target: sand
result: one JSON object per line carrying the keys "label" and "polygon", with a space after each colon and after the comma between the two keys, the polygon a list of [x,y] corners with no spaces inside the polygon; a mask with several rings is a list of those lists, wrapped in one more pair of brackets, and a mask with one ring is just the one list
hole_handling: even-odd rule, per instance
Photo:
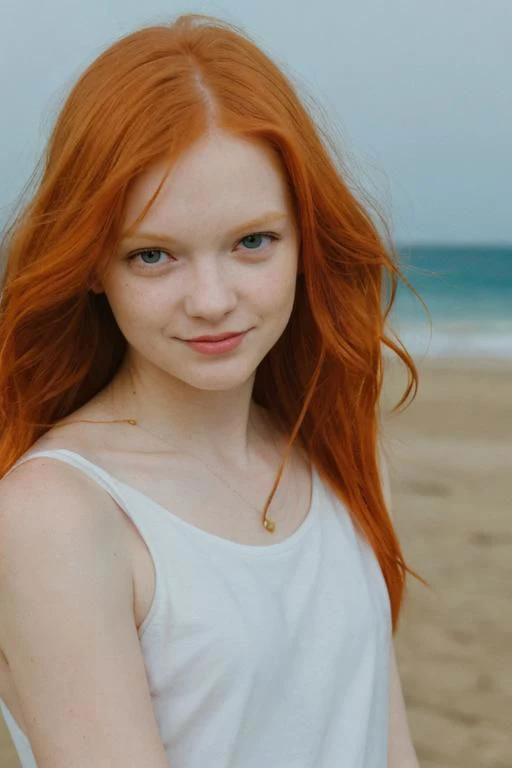
{"label": "sand", "polygon": [[[420,370],[420,388],[415,401],[404,412],[384,417],[384,435],[390,471],[394,516],[408,564],[430,582],[429,590],[410,576],[403,612],[395,641],[411,729],[422,768],[512,768],[512,756],[512,582],[512,364],[487,361],[416,361]],[[395,402],[404,382],[402,366],[389,363],[382,403],[385,409]],[[6,730],[0,728],[0,767],[18,767]]]}
{"label": "sand", "polygon": [[[512,364],[481,361],[420,363],[420,388],[413,404],[405,412],[384,418],[384,432],[389,458],[394,515],[408,564],[430,583],[430,591],[411,576],[395,642],[412,734],[422,768],[511,768],[512,764],[512,498]],[[390,367],[382,403],[393,403],[404,382],[395,365]]]}

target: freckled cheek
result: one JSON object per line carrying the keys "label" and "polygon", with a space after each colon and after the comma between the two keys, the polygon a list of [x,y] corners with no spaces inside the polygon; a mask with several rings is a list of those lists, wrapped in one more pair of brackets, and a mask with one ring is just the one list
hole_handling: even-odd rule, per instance
{"label": "freckled cheek", "polygon": [[153,325],[158,326],[161,322],[165,323],[169,318],[169,314],[177,300],[169,290],[164,291],[160,290],[151,291],[134,289],[126,285],[116,302],[116,297],[112,297],[111,305],[114,313],[119,322],[124,320],[128,325]]}
{"label": "freckled cheek", "polygon": [[285,312],[289,310],[293,304],[296,282],[296,272],[289,270],[277,270],[267,275],[257,284],[257,302],[262,313],[281,311]]}

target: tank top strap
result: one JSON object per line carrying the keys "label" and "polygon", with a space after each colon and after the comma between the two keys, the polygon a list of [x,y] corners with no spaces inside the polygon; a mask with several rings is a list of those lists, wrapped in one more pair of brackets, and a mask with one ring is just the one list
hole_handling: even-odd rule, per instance
{"label": "tank top strap", "polygon": [[[114,500],[134,525],[143,541],[148,551],[153,564],[155,575],[155,593],[150,609],[138,632],[141,638],[161,607],[162,578],[161,574],[165,558],[161,548],[166,546],[173,537],[165,536],[168,525],[168,521],[163,509],[156,505],[153,510],[153,501],[141,493],[139,498],[134,498],[133,493],[140,494],[137,490],[117,480],[106,471],[80,454],[64,448],[31,451],[17,460],[3,477],[7,476],[14,468],[33,458],[40,457],[45,457],[57,459],[82,471],[101,486]],[[152,509],[152,514],[147,514],[148,504]]]}
{"label": "tank top strap", "polygon": [[45,457],[58,459],[74,467],[79,469],[94,480],[108,492],[119,504],[122,500],[122,495],[119,488],[119,482],[103,469],[80,454],[74,452],[64,448],[58,448],[54,449],[46,449],[30,452],[19,458],[3,477],[4,478],[18,466],[33,458],[40,457]]}
{"label": "tank top strap", "polygon": [[[42,457],[57,459],[80,470],[98,484],[109,494],[136,526],[149,549],[153,550],[147,539],[152,538],[158,540],[162,531],[162,526],[167,527],[169,516],[165,514],[165,510],[144,494],[131,486],[126,484],[112,476],[105,470],[80,454],[65,448],[56,448],[29,452],[18,459],[3,477],[7,476],[14,468],[33,458]],[[146,514],[149,506],[151,510],[151,515]]]}

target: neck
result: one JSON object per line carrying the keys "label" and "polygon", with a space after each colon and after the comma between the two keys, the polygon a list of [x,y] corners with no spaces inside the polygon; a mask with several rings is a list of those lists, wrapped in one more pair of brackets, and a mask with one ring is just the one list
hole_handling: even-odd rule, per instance
{"label": "neck", "polygon": [[[108,395],[109,410],[116,419],[136,419],[139,426],[168,444],[192,453],[205,461],[212,460],[234,470],[249,468],[263,445],[267,445],[272,428],[265,410],[252,401],[252,381],[246,383],[240,388],[228,391],[209,391],[177,386],[163,388],[154,381],[148,381],[132,375],[129,382],[115,381],[110,385]],[[151,392],[151,397],[146,396],[144,392]]]}

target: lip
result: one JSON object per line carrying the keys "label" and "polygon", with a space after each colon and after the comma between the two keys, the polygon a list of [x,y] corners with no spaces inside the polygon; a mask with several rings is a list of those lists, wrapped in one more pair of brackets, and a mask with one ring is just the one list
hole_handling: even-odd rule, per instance
{"label": "lip", "polygon": [[189,339],[185,339],[185,341],[194,342],[214,342],[221,341],[228,338],[241,335],[247,331],[241,331],[239,332],[231,332],[218,335],[205,335]]}
{"label": "lip", "polygon": [[219,355],[230,352],[238,347],[243,341],[251,329],[244,332],[228,335],[224,334],[220,340],[214,341],[209,340],[205,341],[189,340],[184,341],[185,344],[196,352],[206,355]]}

